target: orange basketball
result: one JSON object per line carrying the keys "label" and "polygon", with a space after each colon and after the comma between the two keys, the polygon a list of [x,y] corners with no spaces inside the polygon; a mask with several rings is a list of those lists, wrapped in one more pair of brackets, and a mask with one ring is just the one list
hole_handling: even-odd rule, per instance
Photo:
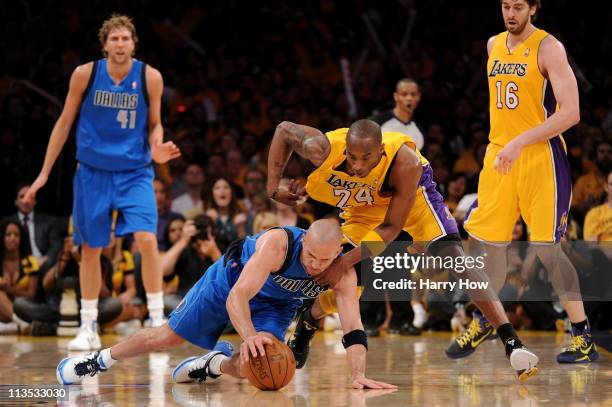
{"label": "orange basketball", "polygon": [[274,342],[270,345],[264,345],[266,354],[263,357],[259,355],[256,357],[250,356],[248,364],[242,363],[242,371],[252,385],[262,390],[278,390],[286,386],[292,379],[295,373],[296,365],[295,359],[292,352],[287,345],[281,342],[277,338],[272,338]]}

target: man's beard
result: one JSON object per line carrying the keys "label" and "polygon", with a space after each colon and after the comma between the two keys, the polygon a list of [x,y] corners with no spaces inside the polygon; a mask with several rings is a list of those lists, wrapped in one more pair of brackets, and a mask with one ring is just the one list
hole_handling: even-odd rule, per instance
{"label": "man's beard", "polygon": [[507,31],[514,35],[519,35],[525,30],[528,20],[521,24],[517,24],[514,29],[512,29],[506,24]]}

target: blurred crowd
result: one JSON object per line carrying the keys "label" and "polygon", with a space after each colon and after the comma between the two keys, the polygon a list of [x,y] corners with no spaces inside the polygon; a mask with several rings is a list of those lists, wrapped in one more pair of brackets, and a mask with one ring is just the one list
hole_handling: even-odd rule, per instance
{"label": "blurred crowd", "polygon": [[[0,176],[2,228],[0,298],[0,331],[28,330],[43,335],[78,326],[78,279],[79,248],[72,245],[70,221],[75,144],[69,141],[37,203],[25,204],[22,198],[42,163],[49,134],[63,103],[70,75],[76,65],[100,57],[96,27],[115,10],[134,16],[140,40],[136,57],[158,68],[164,76],[163,113],[165,135],[182,149],[182,157],[156,169],[155,189],[159,219],[157,236],[163,263],[166,309],[171,310],[211,263],[217,259],[231,241],[276,225],[308,226],[314,219],[338,216],[334,208],[308,201],[297,209],[273,203],[265,193],[267,149],[276,125],[286,119],[327,131],[347,126],[357,118],[370,117],[385,126],[394,113],[418,132],[422,152],[430,162],[440,191],[460,225],[474,198],[488,135],[488,98],[485,71],[487,37],[504,29],[497,2],[454,4],[441,1],[402,0],[390,3],[321,0],[313,2],[283,1],[207,4],[190,1],[167,4],[144,0],[128,5],[115,1],[57,6],[56,2],[16,2],[4,5],[0,21],[2,59],[0,63]],[[552,33],[564,43],[579,82],[582,121],[564,135],[575,182],[568,240],[612,241],[612,75],[604,55],[611,53],[611,12],[602,5],[576,9],[566,0],[545,3],[536,24]],[[145,320],[138,250],[130,236],[113,239],[102,259],[103,284],[100,323],[107,329],[128,330]],[[508,297],[508,311],[519,327],[553,330],[564,316],[551,299],[543,309],[521,305],[520,294]],[[465,311],[445,308],[439,313],[424,299],[421,327],[448,329],[454,316],[460,320]],[[294,155],[287,164],[286,179],[306,178],[311,165]],[[514,272],[515,292],[523,294],[524,278],[541,274]],[[519,220],[516,240],[526,240],[529,231]],[[391,312],[385,312],[374,324],[389,327]],[[397,83],[404,77],[414,78],[408,91]],[[411,112],[400,112],[404,98],[411,98]],[[610,322],[591,317],[601,327]],[[546,312],[551,317],[543,322],[538,318]],[[403,325],[411,314],[393,323]]]}

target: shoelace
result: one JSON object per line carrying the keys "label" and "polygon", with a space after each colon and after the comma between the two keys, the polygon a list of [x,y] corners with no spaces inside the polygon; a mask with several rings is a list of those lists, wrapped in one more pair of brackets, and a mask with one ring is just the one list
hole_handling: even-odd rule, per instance
{"label": "shoelace", "polygon": [[195,379],[198,379],[199,382],[205,381],[207,376],[207,372],[206,372],[210,358],[205,360],[204,358],[199,358],[194,362],[193,369],[189,371],[188,376]]}
{"label": "shoelace", "polygon": [[570,352],[574,352],[583,347],[584,347],[588,346],[586,341],[582,335],[578,335],[580,336],[573,336],[572,339],[571,343],[565,350]]}
{"label": "shoelace", "polygon": [[467,331],[457,338],[457,341],[462,348],[476,336],[480,333],[480,323],[474,318],[470,324],[470,325]]}
{"label": "shoelace", "polygon": [[79,363],[75,366],[75,372],[78,376],[82,376],[89,375],[92,377],[101,369],[97,361],[97,354],[83,362]]}

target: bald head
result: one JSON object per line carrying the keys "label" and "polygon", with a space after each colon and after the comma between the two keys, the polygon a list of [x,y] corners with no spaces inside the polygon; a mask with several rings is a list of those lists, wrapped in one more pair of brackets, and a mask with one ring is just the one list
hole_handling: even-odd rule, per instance
{"label": "bald head", "polygon": [[313,243],[324,245],[336,245],[341,243],[343,235],[337,221],[327,219],[320,219],[322,220],[317,220],[311,224],[308,230],[308,235]]}
{"label": "bald head", "polygon": [[371,120],[366,119],[362,119],[353,123],[350,127],[347,136],[347,144],[354,142],[370,141],[379,146],[382,142],[382,132],[380,126],[375,122]]}
{"label": "bald head", "polygon": [[311,275],[317,275],[327,268],[340,253],[342,249],[342,233],[340,227],[336,221],[328,219],[322,219],[312,223],[302,241],[302,246],[301,260],[307,271]]}

